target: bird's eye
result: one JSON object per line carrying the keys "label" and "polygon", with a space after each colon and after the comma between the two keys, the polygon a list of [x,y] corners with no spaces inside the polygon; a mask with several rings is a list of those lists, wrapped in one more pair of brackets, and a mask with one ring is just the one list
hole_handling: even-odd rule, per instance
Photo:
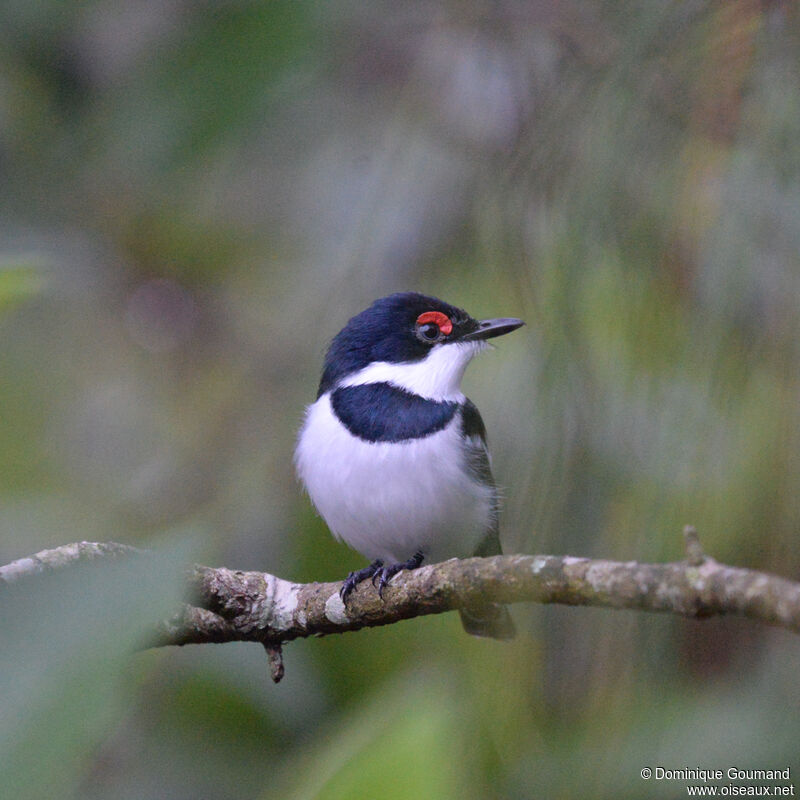
{"label": "bird's eye", "polygon": [[419,333],[424,339],[433,341],[440,337],[441,332],[439,327],[434,323],[426,323],[418,328]]}
{"label": "bird's eye", "polygon": [[452,332],[453,326],[452,322],[448,316],[442,312],[438,311],[429,311],[419,315],[416,321],[416,328],[418,335],[423,341],[432,342],[439,340]]}

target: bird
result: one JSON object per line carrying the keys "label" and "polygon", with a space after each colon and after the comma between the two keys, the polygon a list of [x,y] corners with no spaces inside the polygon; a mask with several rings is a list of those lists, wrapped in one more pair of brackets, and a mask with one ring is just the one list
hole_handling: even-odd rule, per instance
{"label": "bird", "polygon": [[[398,572],[453,558],[500,555],[498,490],[493,479],[484,423],[476,406],[462,393],[460,386],[466,367],[475,355],[490,347],[487,340],[516,330],[525,323],[518,318],[475,319],[465,311],[436,298],[415,292],[400,292],[378,299],[352,318],[332,340],[326,354],[315,401],[307,407],[295,450],[295,468],[312,502],[334,536],[370,560],[369,566],[349,573],[339,592],[343,603],[361,582],[370,579],[381,597],[389,581]],[[463,625],[468,634],[499,639],[514,638],[515,629],[507,607],[483,601],[473,607],[459,609]]]}

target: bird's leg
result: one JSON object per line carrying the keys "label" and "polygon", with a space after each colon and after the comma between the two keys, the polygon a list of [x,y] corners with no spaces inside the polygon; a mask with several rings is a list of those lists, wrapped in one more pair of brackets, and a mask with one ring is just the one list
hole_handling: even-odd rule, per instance
{"label": "bird's leg", "polygon": [[415,569],[420,566],[424,558],[424,554],[419,550],[407,561],[377,568],[372,576],[372,582],[374,586],[378,580],[378,594],[382,599],[382,593],[385,587],[393,576],[404,569],[411,570]]}
{"label": "bird's leg", "polygon": [[374,576],[377,571],[383,566],[383,561],[379,559],[375,559],[370,565],[359,570],[350,572],[343,583],[339,593],[343,602],[346,602],[347,598],[354,590],[360,582]]}

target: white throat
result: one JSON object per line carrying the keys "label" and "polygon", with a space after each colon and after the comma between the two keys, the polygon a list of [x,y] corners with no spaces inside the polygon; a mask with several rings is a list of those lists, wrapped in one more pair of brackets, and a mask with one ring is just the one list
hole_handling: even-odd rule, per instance
{"label": "white throat", "polygon": [[460,386],[466,367],[476,354],[489,347],[485,341],[473,341],[434,345],[425,359],[420,361],[399,363],[383,362],[376,362],[349,376],[340,383],[341,386],[353,386],[373,383],[386,382],[426,398],[439,401],[448,400],[462,401],[464,397],[460,390]]}

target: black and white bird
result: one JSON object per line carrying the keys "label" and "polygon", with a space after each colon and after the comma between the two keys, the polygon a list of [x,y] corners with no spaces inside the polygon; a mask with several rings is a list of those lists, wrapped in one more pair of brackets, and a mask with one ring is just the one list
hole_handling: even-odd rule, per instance
{"label": "black and white bird", "polygon": [[[372,561],[370,566],[349,574],[340,591],[344,602],[360,581],[371,578],[381,592],[396,572],[455,557],[484,556],[501,554],[498,530],[498,493],[492,476],[484,424],[476,406],[461,393],[460,384],[467,365],[475,355],[490,346],[485,340],[514,331],[525,323],[515,318],[476,320],[462,310],[437,299],[417,293],[398,293],[378,300],[348,322],[329,345],[316,401],[308,407],[295,453],[297,471],[311,499],[333,534]],[[514,637],[514,626],[506,607],[486,603],[460,612],[467,633],[504,639]]]}

